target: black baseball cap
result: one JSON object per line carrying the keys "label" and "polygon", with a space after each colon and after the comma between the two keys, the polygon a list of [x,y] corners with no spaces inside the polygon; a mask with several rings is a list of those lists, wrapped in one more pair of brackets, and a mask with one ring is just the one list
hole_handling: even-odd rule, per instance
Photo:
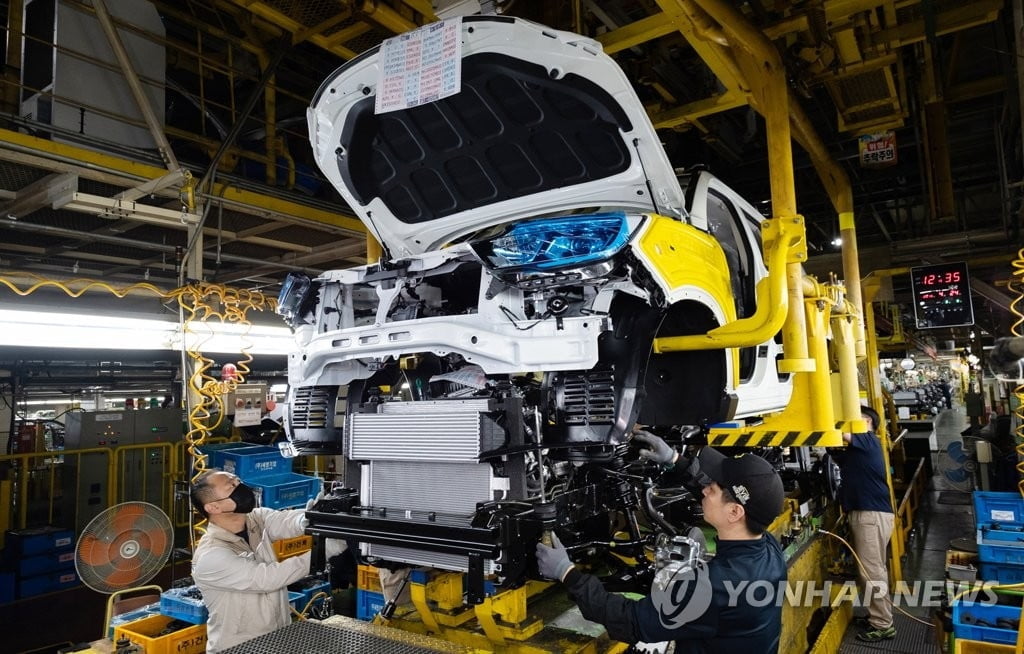
{"label": "black baseball cap", "polygon": [[704,485],[709,485],[712,480],[726,490],[744,507],[745,511],[753,520],[762,525],[767,526],[781,513],[785,495],[781,478],[769,462],[757,455],[746,453],[736,457],[728,457],[712,447],[704,447],[698,454],[699,471],[705,476]]}

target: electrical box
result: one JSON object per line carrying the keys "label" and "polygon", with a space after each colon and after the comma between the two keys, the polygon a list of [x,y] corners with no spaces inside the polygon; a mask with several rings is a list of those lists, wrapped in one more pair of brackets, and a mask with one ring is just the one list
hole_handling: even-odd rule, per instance
{"label": "electrical box", "polygon": [[266,401],[268,390],[267,385],[262,383],[251,383],[237,386],[234,390],[226,395],[224,399],[224,414],[233,417],[233,426],[238,427],[256,426],[260,424],[266,411]]}
{"label": "electrical box", "polygon": [[[120,453],[116,451],[127,446],[177,442],[183,439],[184,411],[177,407],[131,410],[75,411],[65,415],[65,450],[75,450],[97,448],[109,448],[114,450],[116,495],[120,501],[145,501],[163,507],[166,494],[164,468],[166,461],[164,448],[132,448]],[[63,496],[78,504],[76,509],[67,508],[71,515],[76,515],[76,530],[81,528],[108,506],[108,456],[101,452],[80,454],[65,463],[72,463],[63,478],[65,491]]]}

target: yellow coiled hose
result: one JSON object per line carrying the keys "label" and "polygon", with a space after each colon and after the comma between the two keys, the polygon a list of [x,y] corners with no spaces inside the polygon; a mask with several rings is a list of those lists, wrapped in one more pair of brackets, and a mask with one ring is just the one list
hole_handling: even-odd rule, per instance
{"label": "yellow coiled hose", "polygon": [[[19,296],[26,296],[42,288],[54,288],[76,298],[91,290],[103,290],[121,298],[131,294],[148,294],[166,300],[176,300],[182,315],[181,327],[186,354],[193,363],[186,385],[195,399],[190,405],[186,438],[192,462],[190,483],[206,470],[207,456],[198,449],[223,419],[223,396],[242,384],[250,371],[248,364],[254,359],[249,353],[251,345],[247,338],[250,322],[247,315],[250,310],[264,311],[275,309],[276,300],[258,292],[202,282],[197,282],[167,292],[147,282],[118,286],[92,279],[52,280],[29,273],[10,273],[0,276],[0,283]],[[217,380],[209,372],[215,361],[203,355],[202,346],[212,335],[211,320],[224,324],[236,324],[243,327],[241,357],[235,364],[237,373],[231,379]],[[202,531],[203,519],[193,525],[193,540],[197,531]]]}
{"label": "yellow coiled hose", "polygon": [[[1020,305],[1024,296],[1024,249],[1020,249],[1012,263],[1013,271],[1013,279],[1012,286],[1018,295],[1010,303],[1010,309],[1015,317],[1014,323],[1011,327],[1011,334],[1018,337],[1024,335],[1024,314]],[[1017,459],[1016,467],[1019,474],[1024,475],[1024,388],[1024,384],[1017,384],[1014,389],[1017,405],[1014,411],[1017,419],[1017,426],[1015,431]],[[1018,480],[1018,490],[1024,497],[1024,476]]]}

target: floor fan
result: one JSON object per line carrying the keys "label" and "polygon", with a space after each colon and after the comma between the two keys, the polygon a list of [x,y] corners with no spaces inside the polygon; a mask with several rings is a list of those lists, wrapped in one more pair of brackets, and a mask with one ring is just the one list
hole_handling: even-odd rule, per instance
{"label": "floor fan", "polygon": [[104,636],[106,636],[113,616],[116,598],[128,591],[154,590],[158,596],[162,589],[156,585],[145,586],[165,564],[173,549],[173,528],[169,518],[157,505],[134,501],[118,504],[105,510],[90,521],[78,539],[75,552],[75,565],[80,579],[88,588],[109,595],[104,623]]}

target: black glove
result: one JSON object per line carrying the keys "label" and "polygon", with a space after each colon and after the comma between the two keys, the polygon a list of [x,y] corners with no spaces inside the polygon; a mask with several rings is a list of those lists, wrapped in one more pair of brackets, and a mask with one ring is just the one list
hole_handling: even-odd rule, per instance
{"label": "black glove", "polygon": [[536,546],[536,555],[540,574],[546,578],[561,581],[567,573],[573,566],[566,549],[555,534],[552,534],[552,547],[547,546],[539,541]]}
{"label": "black glove", "polygon": [[640,449],[638,453],[640,457],[646,459],[664,466],[672,466],[677,458],[678,453],[660,437],[645,431],[638,431],[633,434],[633,439],[638,441],[647,445],[649,449]]}

